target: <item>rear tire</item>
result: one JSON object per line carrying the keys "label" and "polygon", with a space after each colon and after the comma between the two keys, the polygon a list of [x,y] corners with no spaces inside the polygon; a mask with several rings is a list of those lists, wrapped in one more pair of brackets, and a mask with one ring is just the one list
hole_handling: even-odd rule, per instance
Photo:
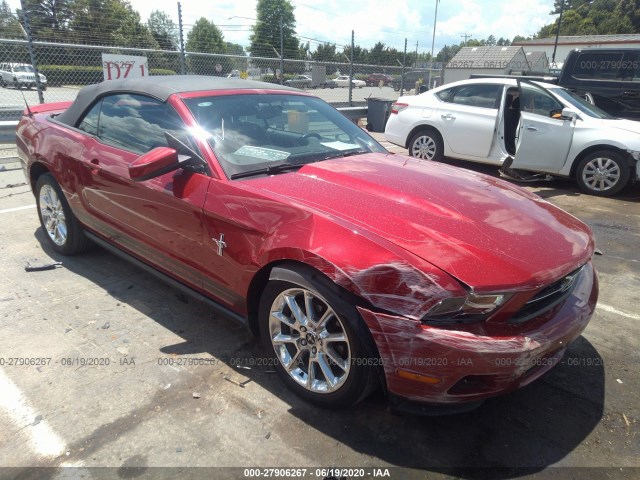
{"label": "rear tire", "polygon": [[611,150],[600,150],[587,155],[579,164],[576,171],[576,180],[581,190],[589,194],[599,196],[610,196],[614,195],[623,189],[629,181],[630,175],[630,168],[624,157],[618,152]]}
{"label": "rear tire", "polygon": [[444,150],[442,138],[436,130],[432,129],[424,129],[415,133],[411,139],[408,147],[409,155],[418,158],[427,160],[440,161],[444,160]]}
{"label": "rear tire", "polygon": [[275,267],[260,299],[259,314],[259,323],[261,339],[278,373],[286,385],[300,397],[319,406],[330,408],[341,408],[353,405],[366,397],[376,387],[374,360],[368,353],[364,343],[370,334],[353,304],[340,296],[331,282],[313,269],[295,266],[290,268]]}
{"label": "rear tire", "polygon": [[72,255],[86,250],[90,246],[90,241],[85,235],[83,229],[72,212],[60,187],[54,178],[50,173],[45,173],[39,177],[36,183],[36,199],[39,218],[50,245],[57,252],[66,255]]}

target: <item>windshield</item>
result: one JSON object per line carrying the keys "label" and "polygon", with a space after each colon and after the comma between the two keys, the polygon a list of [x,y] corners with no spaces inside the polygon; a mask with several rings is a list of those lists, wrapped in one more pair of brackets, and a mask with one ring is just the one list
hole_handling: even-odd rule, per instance
{"label": "windshield", "polygon": [[550,90],[557,95],[569,103],[580,111],[588,115],[588,116],[600,119],[612,119],[614,117],[577,95],[563,88],[555,88]]}
{"label": "windshield", "polygon": [[[257,175],[285,171],[281,165],[300,165],[365,152],[387,152],[374,139],[327,103],[315,97],[285,94],[235,94],[186,99],[185,103],[207,136],[207,140],[228,177],[243,178],[251,175],[237,175],[253,172]],[[279,170],[270,168],[277,165]]]}
{"label": "windshield", "polygon": [[14,68],[14,71],[17,72],[24,72],[33,73],[34,71],[32,66],[28,65],[24,65],[22,66],[18,66]]}

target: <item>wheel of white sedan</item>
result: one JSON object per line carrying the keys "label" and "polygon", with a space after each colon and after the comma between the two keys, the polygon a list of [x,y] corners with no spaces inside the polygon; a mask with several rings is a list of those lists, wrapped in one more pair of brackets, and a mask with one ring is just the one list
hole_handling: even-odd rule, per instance
{"label": "wheel of white sedan", "polygon": [[629,180],[630,174],[629,165],[620,153],[610,150],[600,150],[587,155],[580,163],[577,168],[576,175],[576,180],[580,188],[585,192],[593,195],[602,196],[608,196],[616,194],[625,187]]}
{"label": "wheel of white sedan", "polygon": [[427,160],[442,161],[444,157],[443,141],[439,133],[432,129],[423,129],[414,134],[410,141],[408,149],[410,156]]}
{"label": "wheel of white sedan", "polygon": [[272,271],[271,278],[264,291],[260,302],[259,315],[261,337],[267,351],[272,356],[277,371],[286,384],[301,397],[320,406],[334,408],[350,406],[358,402],[370,393],[376,385],[374,378],[374,363],[368,355],[362,340],[369,332],[363,332],[364,326],[354,306],[338,296],[329,281],[305,270],[276,268]]}
{"label": "wheel of white sedan", "polygon": [[67,255],[79,253],[87,249],[89,245],[89,241],[82,228],[73,214],[57,182],[51,174],[47,173],[39,177],[36,184],[36,198],[39,218],[43,229],[52,248],[58,252]]}

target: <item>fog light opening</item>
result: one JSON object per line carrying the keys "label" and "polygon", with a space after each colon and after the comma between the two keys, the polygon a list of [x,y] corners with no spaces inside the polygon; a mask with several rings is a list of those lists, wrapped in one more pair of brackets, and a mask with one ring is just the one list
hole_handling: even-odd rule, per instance
{"label": "fog light opening", "polygon": [[405,370],[397,369],[396,372],[399,377],[424,383],[433,384],[437,384],[441,382],[441,379],[438,377],[427,375],[419,374]]}

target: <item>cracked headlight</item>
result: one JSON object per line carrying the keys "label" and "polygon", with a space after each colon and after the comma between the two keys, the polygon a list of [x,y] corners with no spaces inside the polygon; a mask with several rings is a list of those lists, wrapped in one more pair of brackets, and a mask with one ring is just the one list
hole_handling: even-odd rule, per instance
{"label": "cracked headlight", "polygon": [[511,297],[511,293],[480,294],[470,294],[464,297],[450,297],[439,302],[431,308],[423,318],[422,322],[429,325],[450,325],[460,323],[472,323],[482,321],[489,317],[493,313]]}

